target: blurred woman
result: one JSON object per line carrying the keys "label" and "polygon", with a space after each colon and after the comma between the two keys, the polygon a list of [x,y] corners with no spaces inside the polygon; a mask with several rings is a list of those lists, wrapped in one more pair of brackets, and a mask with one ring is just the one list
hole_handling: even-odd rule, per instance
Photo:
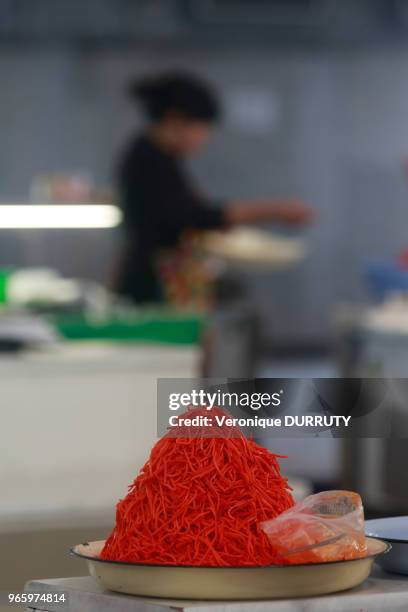
{"label": "blurred woman", "polygon": [[[204,147],[220,115],[217,97],[209,85],[197,77],[182,73],[167,73],[131,82],[130,95],[141,105],[147,118],[146,128],[133,137],[120,161],[118,178],[121,203],[123,209],[126,247],[119,275],[117,290],[136,302],[160,302],[169,297],[165,287],[175,283],[173,277],[178,275],[181,284],[185,285],[187,272],[183,265],[191,252],[185,246],[184,237],[193,231],[203,231],[227,228],[240,224],[248,224],[270,221],[299,225],[309,221],[311,214],[309,209],[300,202],[291,200],[236,200],[216,202],[198,193],[183,166],[184,159],[197,153]],[[198,285],[202,280],[198,274]]]}

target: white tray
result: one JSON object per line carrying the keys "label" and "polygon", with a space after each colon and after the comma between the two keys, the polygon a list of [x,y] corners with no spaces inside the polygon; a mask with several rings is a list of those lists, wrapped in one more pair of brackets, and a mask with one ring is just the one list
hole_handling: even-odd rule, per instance
{"label": "white tray", "polygon": [[90,573],[106,589],[134,595],[171,599],[227,600],[245,600],[300,597],[326,594],[349,589],[363,582],[370,574],[375,557],[390,550],[389,544],[373,538],[367,538],[368,554],[364,558],[346,561],[286,566],[246,567],[202,567],[159,565],[149,565],[101,560],[99,556],[105,541],[92,542],[75,546],[72,550],[73,555],[86,559]]}

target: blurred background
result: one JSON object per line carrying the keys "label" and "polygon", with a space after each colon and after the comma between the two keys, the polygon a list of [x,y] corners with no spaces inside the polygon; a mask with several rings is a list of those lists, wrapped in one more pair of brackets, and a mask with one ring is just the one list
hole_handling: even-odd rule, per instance
{"label": "blurred background", "polygon": [[[142,463],[155,439],[156,381],[158,376],[276,377],[406,376],[408,344],[408,118],[408,80],[404,77],[408,54],[408,9],[404,0],[84,0],[74,3],[51,0],[0,0],[0,269],[1,424],[0,433],[0,544],[2,589],[20,589],[26,579],[79,574],[85,571],[65,553],[70,544],[105,536],[113,520],[113,508]],[[223,101],[224,119],[207,149],[191,162],[191,171],[204,191],[214,198],[294,195],[309,203],[317,211],[315,222],[302,233],[270,226],[270,254],[251,253],[252,243],[233,248],[219,246],[213,254],[226,282],[211,309],[137,307],[112,295],[109,284],[121,236],[120,214],[114,180],[115,161],[129,136],[141,125],[142,118],[125,93],[126,84],[134,76],[175,68],[191,71],[213,82]],[[290,456],[284,467],[301,493],[343,485],[359,490],[371,516],[407,511],[408,486],[390,476],[406,457],[404,440],[392,446],[377,440],[356,441],[347,448],[337,439],[313,441],[285,440],[273,448]],[[303,242],[295,258],[283,249]]]}

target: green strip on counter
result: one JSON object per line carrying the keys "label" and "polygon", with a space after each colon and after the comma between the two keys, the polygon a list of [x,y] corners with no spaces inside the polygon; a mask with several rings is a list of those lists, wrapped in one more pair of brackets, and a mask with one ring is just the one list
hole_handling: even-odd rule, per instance
{"label": "green strip on counter", "polygon": [[0,269],[0,304],[5,304],[7,301],[7,290],[10,274],[11,276],[12,271],[8,269]]}
{"label": "green strip on counter", "polygon": [[82,316],[66,315],[52,318],[53,323],[60,334],[65,338],[72,341],[87,340],[96,340],[130,342],[138,341],[171,344],[193,345],[200,343],[205,317],[200,315],[180,315],[156,317],[146,315],[142,315],[138,318],[113,318],[102,321],[93,321]]}

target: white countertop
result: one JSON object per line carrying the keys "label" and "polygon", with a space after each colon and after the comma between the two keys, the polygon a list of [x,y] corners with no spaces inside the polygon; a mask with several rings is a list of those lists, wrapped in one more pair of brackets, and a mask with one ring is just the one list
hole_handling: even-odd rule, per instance
{"label": "white countertop", "polygon": [[157,378],[188,378],[197,375],[199,356],[197,347],[85,342],[58,346],[42,351],[0,356],[2,423],[0,438],[2,457],[0,464],[0,487],[5,493],[0,500],[0,532],[30,530],[37,527],[96,524],[112,524],[116,502],[127,492],[127,488],[149,456],[151,448],[157,439]]}
{"label": "white countertop", "polygon": [[69,604],[41,604],[41,610],[48,612],[62,612],[66,609],[70,612],[161,612],[173,610],[199,612],[386,612],[406,612],[408,608],[408,577],[388,574],[376,567],[372,575],[360,586],[351,590],[326,596],[299,599],[267,601],[227,602],[156,600],[123,595],[103,590],[92,577],[42,580],[35,580],[28,583],[25,590],[32,593],[65,593]]}

